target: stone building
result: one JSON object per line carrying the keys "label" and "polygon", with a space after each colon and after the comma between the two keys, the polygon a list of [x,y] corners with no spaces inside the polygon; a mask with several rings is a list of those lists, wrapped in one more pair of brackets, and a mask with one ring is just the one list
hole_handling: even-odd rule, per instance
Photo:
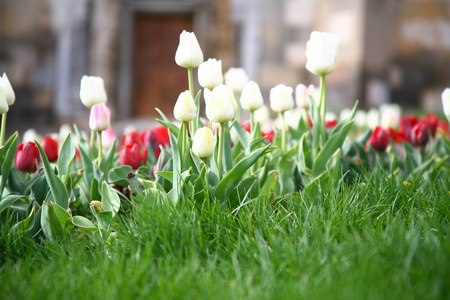
{"label": "stone building", "polygon": [[267,102],[270,88],[280,82],[294,87],[298,83],[318,83],[318,79],[305,69],[305,46],[312,30],[340,32],[340,44],[336,69],[328,78],[328,92],[330,107],[336,110],[350,106],[359,98],[365,108],[389,101],[401,103],[404,107],[419,107],[437,111],[440,107],[439,94],[450,81],[450,2],[440,0],[167,0],[0,0],[0,72],[7,72],[17,95],[16,105],[11,110],[10,129],[46,126],[50,128],[63,122],[87,124],[88,112],[79,100],[79,84],[83,74],[102,76],[106,84],[109,101],[115,121],[126,121],[130,119],[153,120],[157,115],[154,108],[159,107],[170,116],[179,93],[187,88],[187,71],[175,65],[174,58],[180,32],[184,29],[195,32],[204,52],[205,59],[212,57],[223,60],[223,71],[234,65],[245,68],[250,78],[259,82]]}

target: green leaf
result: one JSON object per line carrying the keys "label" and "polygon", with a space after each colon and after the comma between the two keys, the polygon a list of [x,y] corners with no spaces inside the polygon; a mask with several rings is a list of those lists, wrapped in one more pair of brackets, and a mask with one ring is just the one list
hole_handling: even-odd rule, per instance
{"label": "green leaf", "polygon": [[48,239],[52,241],[62,239],[66,234],[66,224],[68,219],[71,218],[71,214],[62,207],[56,203],[48,204],[44,202],[42,207],[41,214],[41,224],[44,234]]}
{"label": "green leaf", "polygon": [[331,171],[330,172],[330,177],[336,180],[340,180],[338,179],[342,178],[341,167],[341,150],[339,147],[330,159],[327,164],[327,170]]}
{"label": "green leaf", "polygon": [[173,203],[177,203],[180,199],[181,195],[180,195],[182,187],[181,186],[181,162],[180,155],[175,137],[173,133],[169,133],[171,143],[172,147],[173,171],[172,176],[173,174],[172,185],[172,189],[169,193],[169,197],[170,196]]}
{"label": "green leaf", "polygon": [[106,212],[107,211],[111,211],[112,213],[113,218],[118,211],[119,211],[120,205],[120,199],[116,191],[111,187],[104,181],[102,183],[101,195],[102,197],[101,201],[105,207]]}
{"label": "green leaf", "polygon": [[116,140],[115,140],[112,145],[107,152],[103,157],[100,164],[99,168],[106,176],[111,169],[113,165],[114,161],[114,156],[116,153]]}
{"label": "green leaf", "polygon": [[62,207],[67,209],[69,205],[69,195],[67,190],[64,184],[58,176],[53,172],[48,159],[45,153],[40,144],[36,142],[38,148],[41,156],[44,167],[44,171],[45,177],[50,188],[53,198],[56,203]]}
{"label": "green leaf", "polygon": [[116,167],[111,169],[108,174],[108,182],[114,184],[124,187],[127,187],[129,183],[128,178],[128,174],[133,171],[132,167],[127,165],[123,165],[123,166]]}
{"label": "green leaf", "polygon": [[233,120],[231,124],[232,127],[234,128],[241,143],[245,150],[248,146],[249,145],[250,135],[247,131],[243,129],[239,123],[235,120]]}
{"label": "green leaf", "polygon": [[0,199],[0,213],[1,213],[17,201],[21,200],[26,199],[26,196],[24,195],[18,195],[10,194]]}
{"label": "green leaf", "polygon": [[245,174],[247,170],[251,168],[253,165],[259,158],[272,150],[271,146],[267,144],[267,146],[257,149],[245,157],[230,170],[222,179],[217,186],[215,192],[217,197],[222,200],[225,200],[231,192],[239,183],[241,179]]}
{"label": "green leaf", "polygon": [[21,234],[26,233],[32,230],[34,226],[35,222],[35,211],[36,207],[33,206],[32,210],[29,216],[25,219],[15,224],[11,229],[11,233],[13,234],[17,234],[17,233]]}
{"label": "green leaf", "polygon": [[82,216],[75,216],[73,217],[68,219],[67,221],[68,223],[80,228],[85,229],[89,231],[93,231],[97,230],[97,227],[88,219]]}
{"label": "green leaf", "polygon": [[75,149],[72,142],[71,133],[69,133],[66,138],[63,144],[60,152],[58,158],[57,164],[60,178],[65,175],[67,177],[70,171],[70,168],[73,162],[73,160],[75,156]]}
{"label": "green leaf", "polygon": [[2,175],[1,177],[0,188],[0,196],[1,196],[6,185],[6,183],[12,168],[14,167],[14,158],[17,151],[18,139],[18,134],[16,131],[8,140],[2,149],[2,151],[6,151],[4,158],[1,163],[1,166],[0,171]]}
{"label": "green leaf", "polygon": [[333,132],[328,140],[317,156],[314,160],[313,164],[312,173],[313,177],[316,177],[326,171],[326,165],[338,148],[342,147],[343,142],[347,136],[349,131],[353,124],[353,121],[351,121],[340,128],[342,129],[338,132]]}
{"label": "green leaf", "polygon": [[174,124],[169,121],[162,120],[158,119],[156,119],[160,124],[167,128],[168,128],[169,132],[173,133],[176,136],[180,135],[179,134],[179,128]]}

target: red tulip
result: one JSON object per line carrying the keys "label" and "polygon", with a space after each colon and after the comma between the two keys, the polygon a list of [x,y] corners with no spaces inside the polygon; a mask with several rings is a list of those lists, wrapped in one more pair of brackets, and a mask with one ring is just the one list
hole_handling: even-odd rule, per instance
{"label": "red tulip", "polygon": [[385,151],[389,143],[389,131],[381,127],[377,126],[374,130],[368,141],[377,151]]}
{"label": "red tulip", "polygon": [[429,128],[433,136],[435,136],[438,125],[439,120],[437,116],[433,114],[431,114],[423,117],[423,118],[421,119],[426,121]]}
{"label": "red tulip", "polygon": [[140,133],[140,143],[142,147],[147,147],[150,143],[151,129],[148,129]]}
{"label": "red tulip", "polygon": [[47,156],[49,161],[52,162],[56,161],[58,158],[58,144],[57,140],[54,139],[49,136],[45,137],[44,137],[41,143],[41,145],[44,151]]}
{"label": "red tulip", "polygon": [[36,171],[37,165],[40,161],[40,157],[38,148],[34,142],[26,142],[18,146],[17,151],[15,157],[15,165],[18,170],[22,172],[27,172],[32,173]]}
{"label": "red tulip", "polygon": [[123,136],[122,141],[122,145],[125,146],[136,144],[139,146],[141,146],[141,142],[140,135],[137,131],[132,131],[127,134]]}
{"label": "red tulip", "polygon": [[337,120],[335,119],[331,120],[326,121],[326,128],[329,129],[336,126],[337,124]]}
{"label": "red tulip", "polygon": [[411,129],[412,135],[411,133],[412,140],[412,144],[416,145],[417,146],[422,146],[427,144],[429,140],[429,128],[426,121],[425,120],[421,120]]}
{"label": "red tulip", "polygon": [[141,150],[137,143],[132,145],[127,145],[122,146],[119,152],[120,164],[123,165],[128,165],[132,167],[133,169],[137,169],[141,164],[142,159],[143,161],[143,157],[141,154]]}
{"label": "red tulip", "polygon": [[416,125],[418,121],[416,116],[411,116],[405,115],[400,118],[399,130],[400,132],[406,140],[407,141],[412,143],[413,141],[412,128]]}
{"label": "red tulip", "polygon": [[159,156],[161,151],[159,146],[163,146],[169,145],[170,147],[170,140],[167,127],[162,126],[158,126],[151,129],[150,142],[151,145],[154,151],[154,156],[158,159]]}
{"label": "red tulip", "polygon": [[437,131],[441,132],[441,134],[445,137],[449,137],[450,130],[449,125],[446,121],[440,120],[439,119],[437,126]]}
{"label": "red tulip", "polygon": [[397,143],[401,143],[406,140],[402,133],[399,132],[392,128],[389,128],[387,129],[390,137],[393,142]]}

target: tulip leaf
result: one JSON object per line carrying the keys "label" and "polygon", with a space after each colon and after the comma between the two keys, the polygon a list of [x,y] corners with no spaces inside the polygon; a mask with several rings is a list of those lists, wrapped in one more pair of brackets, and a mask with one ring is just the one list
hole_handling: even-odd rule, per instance
{"label": "tulip leaf", "polygon": [[330,172],[330,177],[336,180],[340,180],[338,179],[342,178],[341,169],[341,163],[340,165],[341,159],[341,148],[338,148],[331,158],[329,160],[327,164],[327,170],[331,171]]}
{"label": "tulip leaf", "polygon": [[177,203],[180,199],[181,185],[181,163],[180,154],[177,145],[176,139],[173,133],[171,131],[169,134],[172,147],[173,170],[172,189],[168,194],[173,202],[173,203]]}
{"label": "tulip leaf", "polygon": [[[346,118],[342,120],[335,126],[331,132],[331,135],[335,134],[341,131],[344,126],[352,120],[353,120],[355,114],[359,103],[357,100],[351,112]],[[368,136],[367,138],[369,138]]]}
{"label": "tulip leaf", "polygon": [[341,147],[351,128],[353,124],[353,121],[350,122],[342,126],[340,132],[333,132],[326,143],[317,156],[314,160],[312,170],[312,174],[314,178],[326,171],[326,166],[328,162],[337,149]]}
{"label": "tulip leaf", "polygon": [[233,163],[231,147],[231,139],[230,130],[228,124],[228,122],[226,122],[223,127],[224,131],[224,158],[224,172],[228,172],[233,167]]}
{"label": "tulip leaf", "polygon": [[232,120],[234,121],[230,125],[234,128],[241,143],[245,150],[248,146],[249,145],[250,135],[246,130],[242,128],[240,124],[236,120]]}
{"label": "tulip leaf", "polygon": [[73,160],[75,156],[75,149],[73,145],[72,140],[71,133],[69,133],[66,138],[63,144],[60,152],[58,158],[57,164],[59,173],[59,177],[62,178],[62,176],[68,176]]}
{"label": "tulip leaf", "polygon": [[41,224],[44,234],[48,239],[52,241],[60,239],[64,237],[66,232],[66,224],[68,219],[71,218],[71,214],[62,207],[56,203],[48,204],[44,201],[41,211]]}
{"label": "tulip leaf", "polygon": [[11,232],[9,233],[16,234],[21,234],[26,233],[32,230],[34,226],[35,222],[35,215],[36,217],[35,210],[36,208],[37,207],[33,206],[32,210],[28,217],[25,219],[17,223],[11,228]]}
{"label": "tulip leaf", "polygon": [[81,158],[84,171],[83,172],[83,177],[86,184],[89,190],[91,189],[91,184],[94,178],[94,169],[93,162],[87,153],[83,148],[84,147],[80,147]]}
{"label": "tulip leaf", "polygon": [[107,152],[102,158],[99,168],[103,173],[106,176],[111,169],[113,165],[114,160],[114,156],[116,152],[116,139],[108,150]]}
{"label": "tulip leaf", "polygon": [[217,197],[223,200],[225,200],[235,187],[239,184],[241,179],[245,174],[247,170],[251,168],[259,158],[272,150],[271,144],[266,146],[259,148],[254,151],[245,157],[230,170],[220,181],[215,191]]}
{"label": "tulip leaf", "polygon": [[78,215],[68,219],[67,220],[68,223],[80,228],[90,231],[93,231],[97,230],[97,227],[88,219],[82,216],[81,216]]}
{"label": "tulip leaf", "polygon": [[112,213],[113,218],[118,211],[119,211],[120,207],[120,199],[116,191],[104,181],[102,183],[101,193],[101,197],[102,195],[101,201],[105,207],[106,212],[107,211],[111,211]]}
{"label": "tulip leaf", "polygon": [[5,156],[2,162],[1,161],[1,166],[0,171],[2,175],[1,177],[0,188],[0,196],[1,196],[6,185],[6,183],[12,168],[14,167],[14,158],[17,150],[18,138],[18,134],[16,131],[8,140],[5,145],[3,149],[6,150]]}
{"label": "tulip leaf", "polygon": [[26,199],[26,196],[22,195],[9,194],[0,199],[0,213],[1,213],[17,201],[21,200]]}
{"label": "tulip leaf", "polygon": [[128,178],[128,174],[133,171],[132,167],[127,165],[123,165],[123,166],[116,167],[111,169],[108,174],[108,182],[114,184],[124,187],[128,186],[129,183]]}
{"label": "tulip leaf", "polygon": [[69,194],[64,184],[61,180],[53,171],[51,167],[48,159],[45,153],[40,144],[36,142],[38,148],[42,159],[44,170],[45,177],[50,188],[54,201],[62,207],[66,209],[69,207]]}

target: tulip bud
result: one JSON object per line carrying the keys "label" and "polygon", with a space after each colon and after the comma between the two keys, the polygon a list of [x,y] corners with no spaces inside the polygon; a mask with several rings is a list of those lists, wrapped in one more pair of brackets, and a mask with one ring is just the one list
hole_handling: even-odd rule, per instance
{"label": "tulip bud", "polygon": [[270,106],[273,111],[280,113],[290,110],[294,107],[294,102],[292,94],[293,94],[293,89],[290,87],[288,87],[283,84],[280,84],[271,89],[270,94]]}
{"label": "tulip bud", "polygon": [[218,60],[211,58],[206,61],[200,64],[198,70],[198,78],[200,86],[207,88],[211,90],[215,87],[223,83],[222,64],[222,60]]}
{"label": "tulip bud", "polygon": [[53,162],[57,160],[58,158],[58,141],[49,136],[42,138],[42,140],[41,145],[49,161],[49,162]]}
{"label": "tulip bud", "polygon": [[362,110],[358,110],[355,112],[354,121],[354,125],[358,128],[364,129],[367,125],[367,115],[366,111]]}
{"label": "tulip bud", "polygon": [[244,69],[240,68],[230,68],[225,75],[225,84],[230,87],[233,92],[236,93],[240,93],[244,90],[245,85],[249,80],[246,74]]}
{"label": "tulip bud", "polygon": [[204,90],[204,96],[206,104],[206,114],[209,120],[218,123],[222,123],[230,121],[234,116],[234,110],[232,102],[235,99],[231,99],[230,93],[231,91],[227,86],[223,85],[219,85],[211,91],[207,89]]}
{"label": "tulip bud", "polygon": [[122,145],[125,146],[136,144],[141,145],[141,137],[138,131],[132,131],[130,132],[129,132],[122,137]]}
{"label": "tulip bud", "polygon": [[334,71],[337,52],[339,38],[339,34],[335,34],[313,31],[310,36],[310,40],[307,43],[306,55],[307,59],[306,68],[312,73],[318,75],[327,75]]}
{"label": "tulip bud", "polygon": [[196,156],[197,155],[200,158],[210,157],[213,155],[214,151],[214,141],[212,132],[209,128],[205,127],[198,129],[195,134],[193,139],[192,150]]}
{"label": "tulip bud", "polygon": [[140,147],[136,144],[122,146],[119,152],[119,156],[120,164],[123,165],[128,165],[132,167],[133,169],[137,169],[141,164],[143,160]]}
{"label": "tulip bud", "polygon": [[429,128],[426,121],[425,120],[421,120],[416,124],[412,127],[411,132],[412,139],[412,143],[417,146],[423,146],[427,144],[429,140]]}
{"label": "tulip bud", "polygon": [[81,80],[80,89],[80,98],[83,104],[88,108],[92,108],[96,104],[107,103],[107,97],[106,92],[104,86],[104,80],[100,77],[92,76],[88,76],[84,75]]}
{"label": "tulip bud", "polygon": [[260,109],[264,104],[263,98],[258,84],[254,81],[250,81],[245,85],[240,98],[241,105],[244,110],[250,111],[252,112]]}
{"label": "tulip bud", "polygon": [[99,132],[108,129],[110,126],[110,117],[111,113],[107,106],[104,104],[95,104],[91,109],[89,124],[91,130]]}
{"label": "tulip bud", "polygon": [[102,202],[95,200],[90,202],[91,207],[94,209],[97,214],[98,214],[105,211],[106,210],[104,204]]}
{"label": "tulip bud", "polygon": [[183,30],[183,31],[180,35],[180,39],[178,47],[175,56],[175,60],[178,65],[182,67],[189,68],[198,67],[203,61],[203,54],[199,44],[196,37],[194,33]]}
{"label": "tulip bud", "polygon": [[9,108],[5,94],[3,90],[4,89],[0,89],[0,114],[2,114],[8,112]]}
{"label": "tulip bud", "polygon": [[17,151],[15,157],[15,166],[19,171],[24,172],[32,173],[36,171],[37,165],[40,161],[40,156],[38,148],[34,142],[26,142],[18,146]]}
{"label": "tulip bud", "polygon": [[166,127],[162,126],[157,126],[153,128],[152,127],[149,140],[150,146],[151,144],[155,156],[157,160],[159,156],[161,151],[160,146],[164,147],[165,146],[170,146],[170,139],[169,135],[168,130]]}
{"label": "tulip bud", "polygon": [[375,108],[371,108],[367,113],[367,124],[368,128],[373,129],[378,126],[380,125],[380,114],[379,110]]}
{"label": "tulip bud", "polygon": [[186,90],[180,94],[176,103],[174,107],[174,117],[179,121],[183,122],[187,122],[195,120],[197,112],[197,108],[191,94],[189,90]]}
{"label": "tulip bud", "polygon": [[270,123],[271,121],[270,112],[267,106],[265,105],[263,105],[261,109],[257,110],[254,114],[254,118],[255,122],[259,122],[261,124]]}
{"label": "tulip bud", "polygon": [[401,113],[401,109],[398,105],[394,104],[384,104],[380,106],[381,123],[380,121],[380,123],[383,128],[398,128],[400,120]]}
{"label": "tulip bud", "polygon": [[303,84],[299,84],[296,86],[295,93],[295,98],[297,106],[305,109],[309,109],[310,106],[309,101],[309,96],[314,97],[315,92],[315,88],[313,84],[310,84],[307,88],[307,86]]}
{"label": "tulip bud", "polygon": [[389,143],[389,134],[388,130],[381,127],[377,126],[374,130],[368,141],[376,150],[381,152],[386,150],[387,147]]}
{"label": "tulip bud", "polygon": [[115,140],[116,140],[116,135],[114,129],[111,127],[101,132],[102,136],[102,145],[103,149],[107,150],[108,149],[113,145]]}
{"label": "tulip bud", "polygon": [[15,100],[15,95],[14,91],[6,74],[4,72],[2,77],[0,77],[0,89],[3,89],[4,95],[5,95],[8,106],[10,106],[14,104]]}
{"label": "tulip bud", "polygon": [[442,98],[443,108],[444,113],[448,121],[450,122],[450,88],[446,88],[443,92],[441,98]]}

